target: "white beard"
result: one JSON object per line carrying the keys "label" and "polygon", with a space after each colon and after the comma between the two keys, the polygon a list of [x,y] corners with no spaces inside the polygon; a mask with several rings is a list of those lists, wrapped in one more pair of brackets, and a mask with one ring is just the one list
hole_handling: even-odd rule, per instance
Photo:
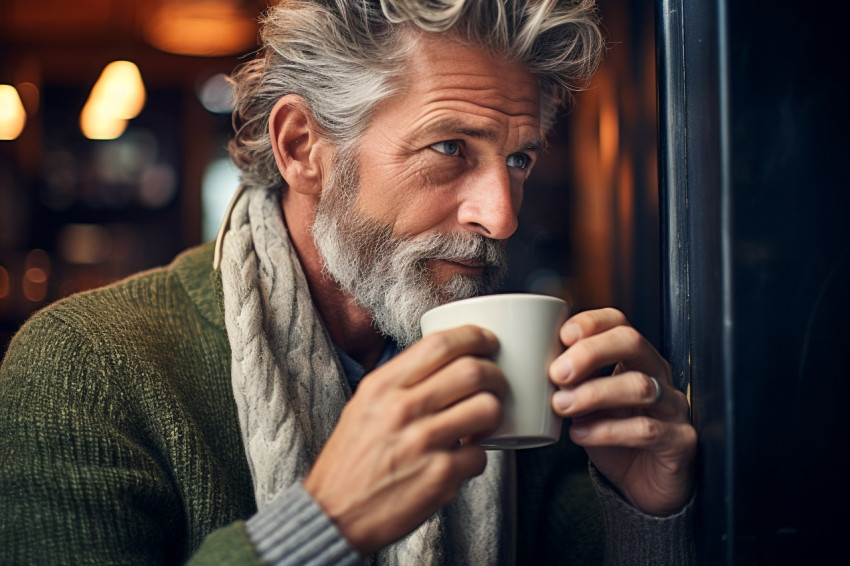
{"label": "white beard", "polygon": [[[324,189],[311,230],[314,241],[322,257],[325,270],[356,303],[370,312],[375,328],[384,335],[392,337],[403,349],[422,337],[418,319],[428,310],[446,302],[496,291],[506,273],[506,253],[501,242],[474,233],[432,234],[426,236],[394,238],[390,227],[360,213],[356,206],[359,187],[358,162],[356,158],[342,154],[335,162],[331,177]],[[445,283],[437,283],[427,261],[433,259],[479,262],[485,264],[481,277],[455,274]]]}

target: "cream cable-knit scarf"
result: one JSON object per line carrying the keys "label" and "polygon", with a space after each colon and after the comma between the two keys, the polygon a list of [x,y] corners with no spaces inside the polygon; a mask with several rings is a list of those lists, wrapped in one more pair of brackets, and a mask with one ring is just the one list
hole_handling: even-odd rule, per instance
{"label": "cream cable-knit scarf", "polygon": [[[232,382],[248,464],[252,474],[257,505],[261,509],[286,488],[303,479],[334,428],[351,391],[326,330],[315,311],[303,271],[288,238],[276,190],[240,189],[230,207],[217,243],[216,263],[221,262],[226,327],[232,352]],[[514,459],[511,453],[489,452],[486,472],[466,483],[454,502],[439,511],[408,536],[381,551],[370,560],[381,565],[475,564],[480,565],[513,563],[515,527]]]}

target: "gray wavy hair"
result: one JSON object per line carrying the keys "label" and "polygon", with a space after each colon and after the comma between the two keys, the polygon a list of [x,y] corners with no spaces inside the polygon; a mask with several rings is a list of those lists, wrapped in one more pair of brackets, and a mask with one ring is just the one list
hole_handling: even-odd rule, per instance
{"label": "gray wavy hair", "polygon": [[261,20],[262,49],[257,58],[240,66],[232,77],[235,85],[234,123],[235,135],[229,145],[230,155],[241,171],[243,184],[264,187],[282,186],[282,178],[276,166],[269,131],[269,116],[277,100],[290,93],[303,97],[325,137],[342,149],[351,149],[368,123],[372,111],[379,102],[395,93],[407,58],[416,46],[415,33],[448,33],[458,39],[482,47],[524,66],[539,79],[541,94],[541,121],[545,132],[553,124],[558,107],[571,101],[571,92],[583,88],[595,70],[603,52],[604,41],[599,28],[595,0],[283,0],[269,9]]}

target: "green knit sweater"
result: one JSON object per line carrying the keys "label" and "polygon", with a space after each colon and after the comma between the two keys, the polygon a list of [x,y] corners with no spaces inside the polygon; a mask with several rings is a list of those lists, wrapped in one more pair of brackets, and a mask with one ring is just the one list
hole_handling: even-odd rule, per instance
{"label": "green knit sweater", "polygon": [[[230,351],[223,323],[219,275],[212,268],[212,246],[206,245],[182,254],[169,267],[146,272],[105,288],[72,296],[34,315],[11,341],[0,375],[0,564],[170,564],[174,563],[255,564],[260,561],[243,523],[256,512],[251,478],[241,440],[230,381]],[[587,472],[584,451],[564,441],[558,446],[518,453],[519,563],[600,564],[604,544],[602,511]]]}

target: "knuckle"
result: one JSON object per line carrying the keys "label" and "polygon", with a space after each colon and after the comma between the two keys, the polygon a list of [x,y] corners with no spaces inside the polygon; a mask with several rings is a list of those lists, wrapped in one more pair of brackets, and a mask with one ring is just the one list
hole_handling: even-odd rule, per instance
{"label": "knuckle", "polygon": [[484,334],[480,328],[472,325],[465,325],[459,327],[434,333],[423,338],[420,342],[423,348],[427,348],[434,352],[437,356],[444,359],[454,357],[462,349],[468,349],[471,345],[476,345],[485,340]]}
{"label": "knuckle", "polygon": [[629,324],[625,315],[621,310],[611,307],[607,307],[602,310],[606,316],[620,324]]}
{"label": "knuckle", "polygon": [[633,381],[639,399],[649,402],[654,402],[656,398],[657,393],[655,384],[652,380],[649,375],[641,373],[636,373]]}
{"label": "knuckle", "polygon": [[461,380],[467,385],[475,389],[480,389],[484,383],[486,378],[486,373],[485,368],[482,362],[472,357],[463,357],[458,360],[456,364],[456,369]]}
{"label": "knuckle", "polygon": [[402,435],[406,444],[411,447],[410,449],[418,452],[427,449],[433,442],[434,434],[428,427],[422,426],[408,426]]}
{"label": "knuckle", "polygon": [[500,396],[504,394],[507,384],[500,369],[492,361],[479,358],[465,358],[460,366],[458,378],[464,387],[470,392],[485,391],[490,391]]}
{"label": "knuckle", "polygon": [[450,334],[447,332],[439,332],[425,337],[423,340],[423,347],[426,347],[432,350],[437,356],[442,357],[449,355],[453,348],[453,341]]}
{"label": "knuckle", "polygon": [[479,401],[480,409],[480,419],[487,425],[494,428],[500,424],[502,420],[502,415],[503,411],[501,402],[493,394],[487,393],[482,393]]}
{"label": "knuckle", "polygon": [[580,407],[585,411],[592,410],[600,406],[603,400],[601,393],[592,380],[574,390],[574,398],[573,405],[576,407]]}
{"label": "knuckle", "polygon": [[639,417],[637,421],[637,432],[639,437],[645,441],[650,443],[658,439],[660,435],[660,430],[659,423],[653,419],[645,417]]}
{"label": "knuckle", "polygon": [[628,349],[633,350],[639,347],[643,343],[643,338],[641,334],[631,326],[619,326],[615,329],[619,339],[625,344]]}
{"label": "knuckle", "polygon": [[610,307],[607,307],[600,310],[601,315],[597,324],[601,327],[603,326],[612,327],[632,327],[624,313],[618,309]]}
{"label": "knuckle", "polygon": [[433,455],[429,464],[431,481],[437,486],[446,486],[453,483],[456,475],[456,467],[451,454],[445,452],[441,452]]}
{"label": "knuckle", "polygon": [[409,430],[394,434],[388,435],[379,441],[382,458],[377,469],[390,474],[398,473],[411,467],[411,462],[415,462],[421,459],[423,451],[422,446],[415,441]]}
{"label": "knuckle", "polygon": [[580,341],[569,348],[569,350],[571,357],[583,360],[587,360],[591,363],[596,357],[596,348],[587,341]]}
{"label": "knuckle", "polygon": [[399,427],[409,423],[419,413],[419,402],[410,395],[398,395],[392,402],[387,403],[386,412],[387,421]]}

